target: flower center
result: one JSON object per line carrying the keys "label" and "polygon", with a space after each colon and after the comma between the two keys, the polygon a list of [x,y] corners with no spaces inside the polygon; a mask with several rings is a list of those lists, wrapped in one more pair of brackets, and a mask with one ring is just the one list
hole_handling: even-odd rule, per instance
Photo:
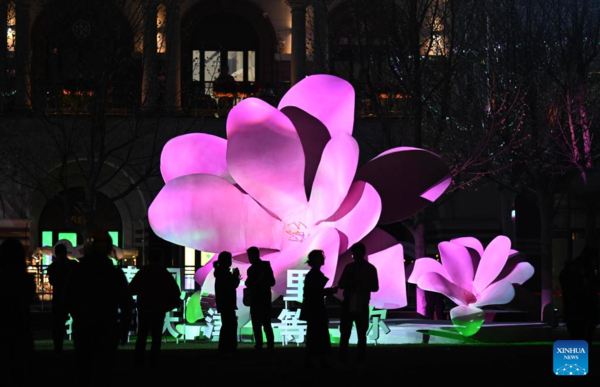
{"label": "flower center", "polygon": [[298,242],[303,242],[309,235],[307,232],[307,227],[304,223],[296,221],[294,222],[286,223],[285,229],[285,233],[287,234],[289,241]]}

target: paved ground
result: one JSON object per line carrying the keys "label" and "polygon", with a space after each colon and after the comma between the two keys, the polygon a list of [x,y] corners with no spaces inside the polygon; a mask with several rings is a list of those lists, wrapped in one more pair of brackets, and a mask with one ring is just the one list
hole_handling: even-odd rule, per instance
{"label": "paved ground", "polygon": [[[450,346],[434,345],[369,346],[367,355],[368,359],[366,369],[359,369],[353,361],[345,370],[333,362],[339,348],[334,346],[331,359],[335,366],[331,369],[305,369],[304,364],[304,347],[277,347],[273,353],[256,354],[249,344],[241,344],[238,355],[235,359],[218,357],[214,343],[196,343],[182,344],[168,343],[164,345],[160,366],[137,369],[132,366],[133,343],[120,348],[112,386],[187,386],[218,382],[241,385],[282,386],[303,384],[322,385],[345,381],[353,385],[365,384],[370,386],[383,381],[404,382],[459,378],[470,384],[469,380],[489,380],[493,378],[552,378],[552,342],[505,345],[454,345]],[[37,354],[34,373],[35,385],[74,385],[72,373],[77,358],[69,343],[64,357],[53,356],[51,340],[40,340],[36,342]],[[590,352],[590,377],[600,376],[600,343],[595,343]],[[353,347],[350,355],[355,355]]]}

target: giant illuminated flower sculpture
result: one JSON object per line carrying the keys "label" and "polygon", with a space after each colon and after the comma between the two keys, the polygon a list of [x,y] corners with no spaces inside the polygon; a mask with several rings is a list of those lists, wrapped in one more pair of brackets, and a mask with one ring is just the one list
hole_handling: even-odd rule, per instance
{"label": "giant illuminated flower sculpture", "polygon": [[[245,250],[251,246],[259,247],[265,260],[270,261],[276,276],[275,296],[285,294],[287,270],[306,269],[306,256],[313,249],[325,250],[326,259],[323,271],[333,284],[341,274],[341,267],[351,259],[346,252],[352,244],[361,241],[365,243],[370,262],[379,270],[380,291],[373,295],[371,304],[380,308],[398,308],[406,305],[405,285],[402,247],[395,239],[376,227],[377,223],[391,223],[408,217],[439,197],[449,185],[448,169],[436,154],[420,149],[401,147],[384,152],[357,171],[359,147],[352,135],[355,97],[351,84],[335,76],[315,75],[302,80],[284,96],[277,109],[256,97],[243,100],[232,109],[227,120],[227,140],[207,134],[189,134],[175,138],[165,145],[161,157],[161,171],[166,184],[149,208],[149,223],[158,236],[175,243],[204,251],[219,252],[226,249],[234,254],[234,264],[243,270],[247,265]],[[195,278],[201,285],[207,278],[212,265],[206,265],[197,272]]]}
{"label": "giant illuminated flower sculpture", "polygon": [[413,271],[407,282],[416,284],[422,289],[443,294],[459,305],[451,310],[451,318],[458,331],[465,336],[470,336],[476,333],[484,322],[485,313],[479,308],[488,305],[509,303],[514,297],[515,293],[513,284],[522,284],[530,278],[534,272],[533,266],[523,260],[523,256],[511,249],[510,239],[504,236],[498,236],[484,249],[479,240],[471,237],[458,238],[438,245],[442,263],[430,258],[423,258],[416,260]]}

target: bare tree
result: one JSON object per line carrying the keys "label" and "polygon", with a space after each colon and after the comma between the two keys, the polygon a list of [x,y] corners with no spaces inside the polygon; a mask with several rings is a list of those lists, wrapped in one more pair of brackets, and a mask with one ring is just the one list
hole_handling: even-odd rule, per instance
{"label": "bare tree", "polygon": [[[494,174],[519,161],[514,152],[525,140],[518,128],[522,127],[524,112],[524,94],[517,88],[515,92],[498,93],[498,85],[489,82],[485,74],[485,49],[486,29],[484,5],[480,1],[460,0],[439,0],[379,1],[351,0],[346,3],[347,11],[337,15],[337,46],[334,70],[354,82],[360,99],[367,102],[381,129],[376,135],[360,137],[376,154],[396,146],[407,145],[425,148],[441,155],[450,168],[454,183],[443,198],[402,223],[413,235],[416,258],[425,256],[425,228],[428,212],[446,201],[457,191],[473,186],[484,177]],[[418,311],[424,311],[424,301],[418,297]]]}
{"label": "bare tree", "polygon": [[[15,114],[2,120],[0,152],[6,162],[2,170],[2,177],[30,193],[39,193],[49,200],[59,193],[65,214],[73,208],[82,215],[82,222],[75,222],[66,216],[66,223],[83,236],[96,227],[99,192],[110,192],[108,199],[112,202],[122,199],[160,175],[159,164],[162,145],[175,135],[190,130],[195,121],[172,116],[171,111],[162,107],[164,73],[161,69],[161,57],[169,30],[160,26],[165,22],[164,9],[155,1],[124,1],[67,0],[63,1],[48,1],[32,30],[34,35],[33,59],[29,67],[32,84],[30,97],[31,110],[22,114]],[[82,187],[85,195],[83,202],[75,201],[69,192],[72,187]],[[148,38],[157,39],[153,33],[146,33],[149,27],[159,30],[158,42],[148,42]],[[142,76],[145,65],[147,73],[144,88]]]}
{"label": "bare tree", "polygon": [[546,321],[551,321],[551,308],[553,295],[552,236],[556,202],[554,196],[573,181],[573,171],[578,171],[584,182],[594,162],[593,137],[597,129],[593,120],[596,95],[587,91],[593,84],[593,74],[597,68],[596,59],[598,54],[599,4],[598,0],[546,1],[510,1],[490,2],[486,6],[488,26],[487,48],[489,68],[488,77],[508,88],[518,84],[525,93],[526,119],[519,129],[528,139],[517,152],[529,162],[512,166],[494,177],[504,192],[508,202],[514,202],[515,194],[521,194],[537,205],[540,214],[542,301],[542,318]]}

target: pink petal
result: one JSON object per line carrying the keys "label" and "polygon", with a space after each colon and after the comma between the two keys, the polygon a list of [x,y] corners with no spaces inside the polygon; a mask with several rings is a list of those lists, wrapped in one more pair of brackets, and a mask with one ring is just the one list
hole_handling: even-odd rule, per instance
{"label": "pink petal", "polygon": [[452,178],[448,177],[441,181],[422,194],[421,193],[421,197],[430,201],[433,202],[445,192],[452,182]]}
{"label": "pink petal", "polygon": [[[353,183],[348,194],[343,202],[339,207],[338,211],[323,223],[334,227],[343,233],[344,237],[340,245],[340,252],[346,251],[351,246],[365,237],[377,225],[381,211],[381,201],[378,194],[370,184],[360,181]],[[393,237],[393,244],[398,243]]]}
{"label": "pink petal", "polygon": [[486,248],[483,254],[473,282],[474,290],[479,291],[488,287],[491,282],[497,277],[504,267],[507,261],[511,246],[511,242],[509,238],[505,236],[497,236]]}
{"label": "pink petal", "polygon": [[450,242],[466,247],[471,258],[472,265],[474,273],[476,273],[478,269],[480,261],[484,251],[484,249],[480,241],[475,238],[471,237],[464,237],[460,238],[456,238],[451,240]]}
{"label": "pink petal", "polygon": [[355,139],[345,133],[341,133],[329,141],[324,150],[321,159],[315,178],[310,197],[309,206],[314,223],[326,219],[336,212],[348,194],[351,185],[355,175],[358,162],[359,148]]}
{"label": "pink petal", "polygon": [[235,183],[229,172],[226,161],[226,157],[227,141],[219,137],[207,134],[197,133],[192,133],[176,137],[167,142],[162,151],[161,156],[161,173],[166,183],[175,178],[186,175],[195,174],[210,174],[215,175],[227,180],[233,184]]}
{"label": "pink petal", "polygon": [[255,98],[248,98],[236,105],[229,114],[227,122],[228,145],[227,152],[227,161],[231,175],[241,187],[264,207],[282,219],[301,208],[306,207],[307,201],[304,186],[304,154],[298,134],[291,122],[285,115],[265,102]]}
{"label": "pink petal", "polygon": [[458,244],[474,250],[478,253],[480,257],[483,256],[484,250],[483,246],[479,240],[475,238],[471,237],[463,237],[459,238],[451,239],[451,241],[450,242]]}
{"label": "pink petal", "polygon": [[290,89],[281,100],[278,107],[280,110],[288,106],[293,106],[301,109],[313,116],[322,122],[329,131],[332,138],[341,133],[352,134],[354,118],[355,95],[353,87],[346,81],[338,77],[327,75],[312,75],[299,82]]}
{"label": "pink petal", "polygon": [[443,277],[450,282],[450,277],[446,270],[442,264],[436,260],[431,258],[422,257],[417,259],[414,263],[414,267],[410,276],[408,280],[409,283],[417,284],[420,278],[427,273],[432,272],[437,273]]}
{"label": "pink petal", "polygon": [[442,262],[443,265],[449,275],[452,282],[460,287],[464,289],[471,290],[473,282],[474,274],[473,262],[472,262],[471,257],[466,247],[450,242],[442,242],[438,245]]}
{"label": "pink petal", "polygon": [[325,147],[331,138],[329,132],[322,122],[299,108],[290,106],[280,109],[291,121],[296,129],[300,138],[305,158],[304,185],[305,185],[306,197],[310,198],[311,191],[317,170]]}
{"label": "pink petal", "polygon": [[[389,248],[396,245],[398,242],[395,238],[379,228],[375,228],[359,242],[365,245],[367,257],[371,255]],[[348,263],[353,262],[351,251],[347,249],[351,246],[343,231],[338,230],[341,236],[340,247],[340,251],[346,251],[339,256],[337,269],[335,275],[334,284],[338,283],[341,277],[344,268]],[[335,296],[341,299],[342,297],[342,292],[341,289]],[[363,182],[357,182],[361,183],[368,184]]]}
{"label": "pink petal", "polygon": [[431,152],[415,148],[402,147],[392,149],[383,153],[358,170],[355,180],[361,180],[370,183],[377,191],[381,197],[383,206],[380,224],[387,224],[402,220],[414,214],[429,204],[441,194],[441,190],[436,191],[435,195],[431,192],[423,197],[421,196],[448,178],[449,170],[438,155]]}
{"label": "pink petal", "polygon": [[225,250],[235,253],[244,250],[250,246],[279,249],[283,228],[281,223],[269,215],[249,196],[242,193],[235,187],[223,179],[212,175],[197,174],[182,176],[168,182],[155,199],[149,209],[148,214],[151,227],[158,236],[171,242],[203,251],[219,252]]}
{"label": "pink petal", "polygon": [[421,276],[416,285],[423,290],[440,293],[449,298],[458,305],[467,305],[469,298],[473,298],[473,302],[475,300],[470,292],[460,287],[449,281],[440,274],[433,272],[429,272]]}
{"label": "pink petal", "polygon": [[382,251],[396,245],[398,242],[395,237],[392,236],[383,230],[379,228],[375,228],[359,242],[363,243],[365,246],[367,255],[374,254],[377,252]]}
{"label": "pink petal", "polygon": [[509,282],[509,283],[522,285],[525,282],[532,277],[535,271],[532,265],[527,262],[518,262],[506,276],[501,277],[497,278],[494,282],[501,281]]}
{"label": "pink petal", "polygon": [[379,287],[379,291],[371,294],[371,298],[370,305],[380,309],[395,309],[407,306],[403,248],[400,243],[390,248],[368,256],[368,261],[377,268]]}
{"label": "pink petal", "polygon": [[514,297],[515,293],[513,285],[509,282],[505,281],[501,281],[491,285],[478,295],[477,296],[477,302],[470,304],[476,307],[481,307],[487,305],[497,305],[509,303]]}
{"label": "pink petal", "polygon": [[273,291],[278,295],[285,294],[287,285],[287,270],[309,270],[310,268],[306,263],[309,253],[313,250],[323,250],[325,254],[325,265],[320,269],[329,280],[326,286],[331,286],[334,280],[337,264],[340,239],[338,231],[333,228],[323,226],[313,229],[312,235],[302,242],[298,242],[295,244],[288,244],[285,249],[271,259],[265,259],[270,260],[276,281]]}

